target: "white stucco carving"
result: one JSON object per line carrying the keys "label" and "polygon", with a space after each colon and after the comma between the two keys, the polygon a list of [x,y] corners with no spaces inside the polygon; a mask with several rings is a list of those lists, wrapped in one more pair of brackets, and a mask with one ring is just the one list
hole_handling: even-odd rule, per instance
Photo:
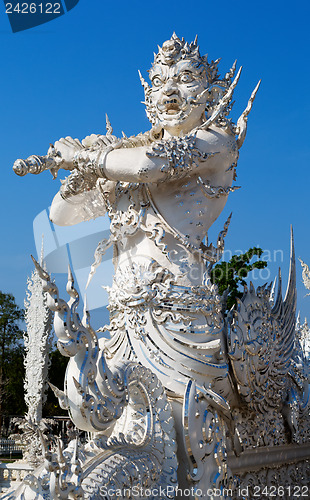
{"label": "white stucco carving", "polygon": [[[27,300],[25,300],[25,320],[27,328],[24,335],[25,356],[24,361],[25,367],[24,396],[28,411],[25,417],[25,421],[20,422],[20,426],[23,430],[23,439],[27,441],[27,450],[24,455],[23,459],[32,465],[36,465],[43,461],[42,446],[38,429],[44,430],[45,424],[42,420],[42,407],[46,399],[47,379],[49,360],[49,353],[51,349],[53,337],[52,334],[52,325],[53,317],[51,312],[46,303],[46,293],[43,289],[43,283],[36,268],[28,280]],[[43,266],[43,255],[41,255],[41,263]]]}
{"label": "white stucco carving", "polygon": [[299,338],[301,346],[303,350],[307,359],[310,360],[310,329],[309,327],[307,318],[305,318],[304,323],[300,325],[300,321],[296,327],[297,334]]}
{"label": "white stucco carving", "polygon": [[[310,289],[310,273],[309,266],[304,262],[300,259],[299,259],[301,263],[302,269],[302,277],[304,285],[309,291]],[[310,295],[310,292],[309,294],[306,295]]]}
{"label": "white stucco carving", "polygon": [[[158,487],[163,487],[160,498],[180,498],[186,489],[188,498],[231,498],[242,485],[260,485],[264,474],[262,457],[271,446],[277,466],[285,469],[287,460],[301,464],[298,470],[309,469],[304,457],[309,457],[309,374],[295,330],[296,294],[294,246],[292,237],[290,277],[286,295],[283,300],[279,275],[277,298],[270,297],[270,287],[246,290],[236,309],[227,316],[223,315],[223,300],[210,280],[210,269],[221,257],[230,216],[214,245],[208,241],[208,230],[221,213],[232,190],[239,151],[246,135],[247,121],[258,87],[254,91],[243,114],[235,125],[228,117],[232,104],[232,97],[240,76],[235,64],[223,78],[218,74],[217,64],[200,55],[196,40],[190,44],[174,35],[159,49],[150,72],[150,84],[141,76],[147,113],[152,125],[152,130],[134,137],[116,138],[107,119],[107,135],[92,135],[81,141],[68,137],[60,139],[50,148],[47,156],[15,161],[14,170],[20,175],[51,170],[55,177],[59,168],[71,171],[52,202],[51,217],[56,224],[69,225],[108,213],[111,221],[111,237],[98,243],[90,280],[107,248],[113,245],[115,273],[113,283],[109,290],[110,340],[99,339],[90,325],[86,310],[82,322],[77,313],[79,299],[70,270],[68,281],[69,302],[62,300],[48,273],[35,263],[49,295],[48,305],[55,313],[54,325],[60,351],[70,358],[64,388],[55,392],[78,428],[92,432],[94,437],[86,447],[76,442],[65,452],[60,446],[53,456],[47,448],[45,469],[37,471],[21,489],[9,498],[17,498],[29,488],[36,492],[35,498],[126,498],[123,488],[134,499],[133,484],[142,488],[137,498],[158,498]],[[245,472],[242,459],[258,447],[261,453]],[[274,477],[273,464],[266,463],[271,485]]]}

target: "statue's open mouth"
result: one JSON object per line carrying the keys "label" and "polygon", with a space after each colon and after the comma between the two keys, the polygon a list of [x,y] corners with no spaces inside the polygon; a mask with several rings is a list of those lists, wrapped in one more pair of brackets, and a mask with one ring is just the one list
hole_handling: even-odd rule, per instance
{"label": "statue's open mouth", "polygon": [[161,107],[162,111],[163,111],[169,114],[174,114],[179,112],[180,110],[180,101],[176,98],[173,98],[169,99],[165,99],[162,103]]}
{"label": "statue's open mouth", "polygon": [[156,106],[158,114],[162,119],[170,119],[168,115],[171,115],[171,119],[183,120],[190,110],[192,106],[190,104],[192,97],[190,99],[182,98],[176,95],[164,97]]}
{"label": "statue's open mouth", "polygon": [[178,108],[179,106],[177,100],[178,99],[173,99],[165,101],[165,105],[166,109],[171,109]]}

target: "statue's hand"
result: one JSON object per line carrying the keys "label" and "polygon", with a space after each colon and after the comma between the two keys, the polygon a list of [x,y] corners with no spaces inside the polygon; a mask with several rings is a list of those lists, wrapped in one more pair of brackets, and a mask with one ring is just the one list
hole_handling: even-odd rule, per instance
{"label": "statue's hand", "polygon": [[74,157],[79,150],[84,149],[81,143],[78,139],[74,139],[68,136],[69,137],[63,138],[55,142],[54,146],[51,146],[48,151],[48,156],[55,156],[55,152],[59,154],[61,159],[61,168],[67,170],[72,170],[76,168],[73,163]]}

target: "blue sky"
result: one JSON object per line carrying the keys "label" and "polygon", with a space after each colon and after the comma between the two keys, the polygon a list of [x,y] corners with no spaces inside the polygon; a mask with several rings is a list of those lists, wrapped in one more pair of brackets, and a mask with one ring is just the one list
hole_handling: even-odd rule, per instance
{"label": "blue sky", "polygon": [[[25,158],[31,154],[46,154],[49,144],[66,135],[82,138],[91,133],[100,133],[105,131],[105,113],[109,114],[116,136],[123,130],[128,136],[149,129],[142,103],[143,93],[138,76],[138,68],[145,77],[158,45],[170,37],[173,31],[191,41],[197,33],[201,52],[208,53],[211,60],[221,57],[220,70],[225,73],[236,58],[243,67],[242,77],[235,94],[236,103],[232,115],[236,119],[245,107],[251,92],[261,77],[262,83],[250,117],[247,137],[240,153],[237,184],[243,188],[231,195],[223,213],[211,231],[210,238],[215,239],[229,213],[233,210],[233,217],[226,241],[226,249],[246,251],[250,246],[259,245],[268,252],[271,280],[281,264],[285,284],[288,272],[289,238],[290,223],[294,226],[296,254],[310,264],[309,200],[310,161],[309,130],[309,21],[310,9],[308,1],[291,2],[275,1],[198,1],[194,3],[181,0],[164,3],[130,1],[106,2],[99,0],[81,0],[74,9],[60,18],[30,30],[13,34],[2,4],[0,5],[1,87],[1,228],[0,289],[14,294],[19,304],[23,304],[27,276],[31,273],[32,265],[29,255],[35,252],[32,225],[37,214],[47,208],[59,187],[59,180],[53,181],[49,173],[19,178],[11,171],[15,158]],[[298,305],[303,317],[310,312],[310,297],[305,297],[306,291],[301,283],[301,267],[297,263]]]}

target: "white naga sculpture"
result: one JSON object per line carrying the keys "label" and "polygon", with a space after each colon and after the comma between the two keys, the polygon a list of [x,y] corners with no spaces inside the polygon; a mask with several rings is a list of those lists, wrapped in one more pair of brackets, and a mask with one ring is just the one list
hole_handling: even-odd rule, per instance
{"label": "white naga sculpture", "polygon": [[[107,120],[107,135],[92,135],[81,141],[68,137],[55,143],[45,157],[34,156],[15,162],[14,171],[20,175],[50,169],[55,177],[60,167],[71,171],[51,205],[51,218],[55,224],[70,225],[108,213],[111,221],[111,236],[98,244],[91,276],[106,249],[113,244],[115,273],[112,286],[109,290],[110,340],[99,339],[90,326],[87,311],[82,322],[76,311],[79,299],[70,271],[67,290],[70,296],[68,304],[59,298],[57,289],[46,272],[36,264],[50,296],[49,305],[55,312],[55,330],[60,351],[69,358],[64,391],[58,391],[59,399],[79,429],[92,432],[93,439],[84,447],[76,440],[64,452],[60,446],[54,454],[46,449],[46,463],[8,498],[83,498],[87,499],[144,498],[250,498],[264,487],[307,488],[309,483],[308,374],[300,346],[295,340],[295,320],[296,298],[294,250],[292,245],[291,267],[288,290],[283,301],[279,276],[278,293],[273,305],[269,301],[270,287],[250,288],[227,318],[223,312],[223,300],[209,278],[210,267],[221,258],[229,219],[214,246],[208,242],[207,231],[223,210],[232,187],[239,150],[245,138],[248,117],[258,86],[254,91],[244,112],[235,126],[228,117],[240,72],[235,76],[235,66],[221,79],[217,69],[218,61],[210,62],[200,54],[196,41],[189,44],[174,35],[160,48],[150,71],[151,86],[142,78],[147,114],[152,124],[152,130],[134,137],[115,138]],[[248,488],[248,497],[241,489]]]}

